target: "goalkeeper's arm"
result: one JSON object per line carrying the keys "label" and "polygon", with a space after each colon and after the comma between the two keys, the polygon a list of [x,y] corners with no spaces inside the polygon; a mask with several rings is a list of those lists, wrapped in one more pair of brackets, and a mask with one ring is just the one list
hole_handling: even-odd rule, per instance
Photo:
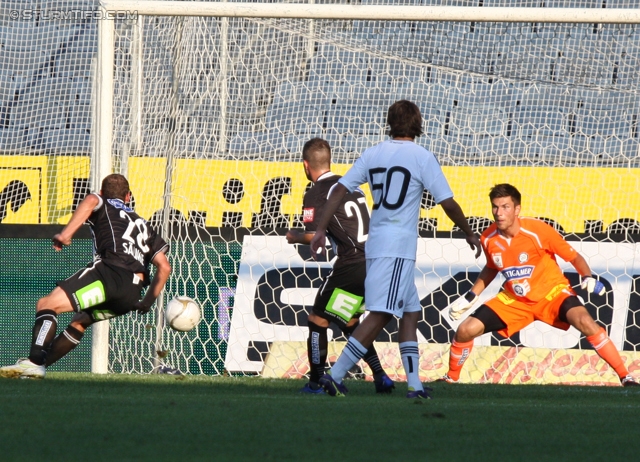
{"label": "goalkeeper's arm", "polygon": [[589,266],[585,259],[579,253],[570,263],[572,264],[581,277],[581,287],[589,293],[593,293],[597,295],[604,295],[606,289],[603,283],[593,277]]}
{"label": "goalkeeper's arm", "polygon": [[479,296],[498,274],[498,270],[485,266],[469,291],[458,298],[448,306],[448,313],[449,317],[452,321],[456,321],[474,305]]}

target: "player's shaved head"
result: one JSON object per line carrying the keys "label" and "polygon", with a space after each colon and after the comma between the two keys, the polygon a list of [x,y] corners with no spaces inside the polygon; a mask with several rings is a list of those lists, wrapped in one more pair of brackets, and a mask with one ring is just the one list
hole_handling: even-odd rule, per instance
{"label": "player's shaved head", "polygon": [[117,174],[110,174],[103,179],[101,190],[102,196],[106,199],[117,199],[126,200],[126,197],[130,190],[128,180],[123,175]]}
{"label": "player's shaved head", "polygon": [[329,170],[331,162],[331,149],[329,144],[326,140],[319,138],[313,138],[306,142],[303,148],[302,154],[303,156],[303,160],[307,162],[310,168],[317,171],[322,170]]}
{"label": "player's shaved head", "polygon": [[515,206],[521,205],[521,194],[516,187],[507,183],[497,184],[492,187],[489,194],[490,200],[492,201],[497,198],[511,197]]}
{"label": "player's shaved head", "polygon": [[419,109],[417,105],[407,100],[400,100],[391,105],[388,111],[387,118],[387,123],[389,126],[389,136],[393,138],[415,138],[423,134],[422,127],[422,117]]}

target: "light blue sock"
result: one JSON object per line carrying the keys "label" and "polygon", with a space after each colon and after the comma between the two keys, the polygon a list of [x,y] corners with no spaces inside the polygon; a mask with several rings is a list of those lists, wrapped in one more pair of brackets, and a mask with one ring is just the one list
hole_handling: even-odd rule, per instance
{"label": "light blue sock", "polygon": [[363,345],[351,336],[338,359],[331,369],[330,373],[332,377],[337,383],[341,383],[347,373],[366,353],[367,349],[362,346]]}
{"label": "light blue sock", "polygon": [[419,354],[418,343],[415,341],[407,341],[399,343],[400,352],[403,365],[407,379],[408,388],[419,391],[424,389],[419,377]]}

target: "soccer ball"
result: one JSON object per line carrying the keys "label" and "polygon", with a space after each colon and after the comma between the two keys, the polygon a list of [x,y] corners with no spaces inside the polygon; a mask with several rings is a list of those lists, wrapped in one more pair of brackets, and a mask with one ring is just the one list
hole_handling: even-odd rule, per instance
{"label": "soccer ball", "polygon": [[183,332],[186,332],[194,329],[201,319],[201,310],[199,305],[191,298],[184,296],[175,296],[167,305],[165,311],[165,318],[166,322],[172,329]]}

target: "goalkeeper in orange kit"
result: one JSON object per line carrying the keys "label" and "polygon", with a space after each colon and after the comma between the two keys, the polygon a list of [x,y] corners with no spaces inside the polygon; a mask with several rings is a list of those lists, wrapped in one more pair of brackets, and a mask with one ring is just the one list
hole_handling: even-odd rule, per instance
{"label": "goalkeeper in orange kit", "polygon": [[448,310],[449,317],[454,321],[471,308],[483,290],[501,273],[506,278],[502,291],[495,297],[483,304],[461,323],[455,334],[450,348],[449,371],[441,380],[452,383],[458,381],[461,370],[472,349],[475,338],[487,332],[497,332],[507,338],[537,320],[564,330],[572,326],[583,334],[601,357],[615,370],[623,386],[639,386],[629,373],[619,353],[603,328],[596,323],[572,288],[556,262],[556,255],[573,265],[582,278],[581,287],[591,294],[603,295],[606,287],[592,275],[587,261],[549,225],[538,219],[519,217],[521,193],[511,184],[498,184],[492,188],[489,195],[495,223],[482,233],[481,242],[487,261],[470,291],[452,303]]}

